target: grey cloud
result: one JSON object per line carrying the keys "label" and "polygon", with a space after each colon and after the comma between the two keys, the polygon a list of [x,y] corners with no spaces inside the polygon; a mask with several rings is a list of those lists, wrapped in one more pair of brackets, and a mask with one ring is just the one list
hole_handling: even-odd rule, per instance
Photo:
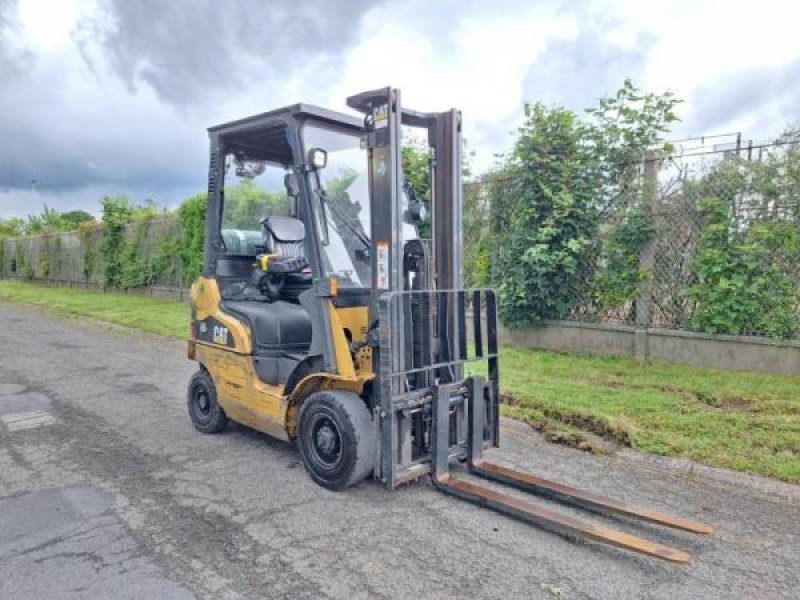
{"label": "grey cloud", "polygon": [[14,44],[12,37],[12,32],[20,27],[17,16],[18,4],[17,0],[0,0],[0,82],[6,83],[24,73],[34,59],[31,52]]}
{"label": "grey cloud", "polygon": [[241,0],[233,3],[216,0],[145,1],[105,0],[103,14],[80,23],[75,36],[89,57],[88,45],[99,44],[108,61],[133,93],[141,83],[151,86],[162,100],[180,104],[201,102],[210,96],[259,84],[263,85],[266,93],[293,69],[305,67],[309,62],[323,61],[328,76],[336,76],[340,54],[358,38],[360,18],[377,1],[369,0],[314,0],[303,2],[292,0]]}
{"label": "grey cloud", "polygon": [[687,120],[687,131],[697,135],[714,133],[723,128],[736,125],[749,116],[755,115],[754,131],[744,132],[757,137],[767,137],[789,123],[796,122],[800,113],[800,59],[787,65],[758,67],[707,83],[692,94],[690,106],[691,111]]}
{"label": "grey cloud", "polygon": [[0,190],[0,219],[15,217],[24,217],[33,214],[41,214],[46,206],[62,211],[83,209],[97,216],[101,213],[101,199],[108,195],[124,195],[139,203],[147,199],[154,199],[160,206],[171,208],[198,191],[197,186],[179,187],[170,186],[155,188],[158,184],[148,187],[126,187],[118,185],[96,184],[68,190],[15,189],[9,190]]}
{"label": "grey cloud", "polygon": [[[561,10],[576,15],[580,28],[576,37],[571,40],[552,39],[529,68],[523,83],[523,99],[527,102],[539,102],[563,106],[580,113],[586,108],[595,104],[599,98],[615,92],[626,78],[635,79],[643,73],[647,53],[654,43],[654,37],[641,33],[634,48],[623,48],[607,42],[603,35],[617,24],[613,21],[589,12],[579,3],[569,2],[563,4]],[[522,119],[522,105],[518,113],[498,122],[483,126],[479,132],[484,143],[498,149],[510,150],[516,130]]]}
{"label": "grey cloud", "polygon": [[[5,86],[0,100],[0,216],[39,211],[46,200],[55,206],[96,209],[98,198],[107,193],[127,193],[140,200],[149,197],[166,206],[204,188],[207,144],[205,127],[243,114],[220,115],[221,103],[263,89],[263,110],[272,107],[290,69],[299,69],[312,90],[338,75],[335,57],[357,40],[361,15],[374,3],[367,0],[315,1],[296,3],[289,0],[224,2],[208,0],[158,1],[101,0],[101,13],[81,20],[72,35],[74,46],[57,56],[39,56],[13,45],[12,30],[19,27],[16,0],[0,0],[0,80]],[[154,102],[150,94],[135,94],[144,87],[152,87],[160,101]],[[31,192],[31,180],[36,180],[37,195]],[[5,85],[4,78],[14,76],[13,85]]]}
{"label": "grey cloud", "polygon": [[197,125],[171,108],[130,97],[116,81],[82,76],[71,67],[71,62],[81,61],[74,52],[58,58],[38,61],[35,67],[4,87],[0,102],[0,191],[29,190],[33,179],[42,192],[74,190],[95,184],[105,185],[109,192],[119,188],[135,188],[143,184],[162,184],[165,189],[195,180],[202,189],[206,147],[205,118]]}
{"label": "grey cloud", "polygon": [[[460,20],[514,14],[531,6],[530,0],[441,0],[237,0],[101,0],[101,12],[80,22],[73,35],[75,47],[42,56],[18,46],[17,0],[0,0],[0,197],[0,217],[39,211],[44,200],[58,208],[97,209],[97,199],[107,193],[127,193],[139,200],[149,197],[168,205],[204,188],[207,142],[204,127],[290,101],[324,99],[340,75],[347,50],[367,33],[362,16],[369,12],[427,40],[442,54],[454,52]],[[598,97],[614,91],[624,78],[640,76],[652,39],[643,35],[633,50],[606,43],[604,33],[616,25],[603,16],[591,13],[582,2],[552,2],[577,18],[581,28],[574,41],[552,41],[528,72],[524,86],[524,99],[559,103],[578,110],[594,103]],[[697,105],[689,117],[700,131],[766,106],[787,115],[799,115],[800,62],[787,69],[767,68],[711,83],[691,100]],[[506,149],[522,112],[500,122],[485,122],[474,132],[471,147]],[[385,81],[392,84],[392,63],[407,58],[386,54]],[[300,98],[285,97],[295,88],[285,83],[294,74]],[[30,180],[37,179],[38,195],[30,193]],[[520,90],[495,90],[495,94],[517,94]]]}
{"label": "grey cloud", "polygon": [[549,43],[545,51],[531,67],[525,77],[524,90],[526,99],[533,102],[540,101],[551,104],[557,104],[576,111],[580,111],[595,104],[598,99],[616,91],[627,77],[634,80],[643,73],[646,54],[655,41],[652,36],[645,34],[640,35],[634,48],[623,48],[609,43],[603,35],[614,23],[597,22],[593,17],[581,16],[581,22],[591,19],[589,23],[582,26],[575,40],[554,40]]}
{"label": "grey cloud", "polygon": [[[30,187],[32,180],[42,190],[72,190],[91,184],[105,184],[111,188],[118,186],[129,188],[147,182],[164,186],[184,185],[193,179],[202,187],[202,167],[205,162],[205,131],[200,127],[193,133],[181,128],[176,132],[170,132],[156,139],[148,129],[153,125],[147,122],[146,115],[120,114],[120,118],[131,117],[131,121],[109,133],[109,140],[76,138],[74,130],[60,127],[58,121],[47,114],[38,124],[28,120],[20,121],[18,126],[0,121],[0,132],[3,138],[15,140],[12,147],[0,148],[0,191]],[[176,150],[173,158],[165,159],[171,149]]]}

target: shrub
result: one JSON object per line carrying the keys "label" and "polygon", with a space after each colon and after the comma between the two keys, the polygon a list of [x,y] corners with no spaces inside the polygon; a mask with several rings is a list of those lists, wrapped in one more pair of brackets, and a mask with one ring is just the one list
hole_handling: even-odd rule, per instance
{"label": "shrub", "polygon": [[125,246],[124,233],[125,227],[131,220],[133,213],[133,207],[126,197],[105,197],[102,201],[104,226],[102,231],[101,248],[105,261],[104,284],[108,287],[122,287],[123,277]]}
{"label": "shrub", "polygon": [[[642,93],[627,79],[616,95],[600,100],[584,120],[565,108],[536,105],[525,107],[525,118],[512,153],[503,168],[489,179],[491,245],[495,253],[493,282],[499,291],[501,315],[506,325],[517,326],[547,318],[562,318],[594,294],[596,300],[610,303],[632,298],[641,280],[647,275],[638,270],[639,254],[651,232],[646,228],[648,195],[639,190],[639,166],[646,150],[657,145],[675,117],[673,109],[677,102],[671,94]],[[614,213],[620,229],[599,235],[598,222]]]}
{"label": "shrub", "polygon": [[782,271],[773,258],[775,253],[785,248],[797,250],[800,246],[796,228],[779,223],[759,222],[744,232],[737,231],[731,212],[725,201],[713,197],[703,200],[702,207],[707,224],[702,233],[694,263],[698,283],[688,289],[687,295],[697,303],[691,321],[693,327],[713,333],[739,334],[753,332],[765,333],[780,338],[792,337],[800,324],[796,310],[797,290],[793,279]]}
{"label": "shrub", "polygon": [[525,107],[526,120],[521,129],[507,173],[512,182],[501,187],[503,197],[493,197],[494,235],[501,252],[497,258],[497,275],[495,279],[500,297],[500,309],[504,322],[512,326],[526,324],[544,318],[557,318],[565,315],[582,293],[581,271],[585,268],[585,250],[591,243],[596,227],[593,209],[592,168],[593,157],[581,143],[583,130],[576,116],[569,110],[536,105]]}
{"label": "shrub", "polygon": [[[183,266],[183,278],[186,283],[190,283],[199,276],[202,270],[203,263],[204,241],[206,218],[207,193],[200,193],[184,201],[178,210],[178,216],[180,220],[182,232],[182,240],[179,250]],[[174,251],[174,247],[170,248],[165,247],[164,251]]]}
{"label": "shrub", "polygon": [[600,308],[605,309],[623,306],[638,296],[642,283],[648,280],[652,274],[640,268],[640,257],[646,245],[655,232],[652,220],[640,207],[636,207],[630,214],[624,216],[619,225],[611,229],[602,239],[600,259],[601,268],[596,272],[592,285],[592,297]]}

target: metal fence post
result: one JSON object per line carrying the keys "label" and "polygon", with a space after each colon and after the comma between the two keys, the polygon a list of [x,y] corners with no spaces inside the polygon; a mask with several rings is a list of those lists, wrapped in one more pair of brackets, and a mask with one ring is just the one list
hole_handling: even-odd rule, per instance
{"label": "metal fence post", "polygon": [[[636,320],[636,331],[634,339],[634,353],[637,360],[646,360],[649,354],[648,350],[647,331],[652,324],[652,308],[653,302],[652,279],[654,272],[655,255],[657,242],[655,236],[651,236],[644,246],[639,258],[639,269],[643,272],[648,273],[648,277],[640,287],[635,306]],[[656,151],[650,150],[645,153],[641,194],[642,212],[652,226],[657,216],[656,209],[658,190],[658,175],[660,167],[660,159]]]}

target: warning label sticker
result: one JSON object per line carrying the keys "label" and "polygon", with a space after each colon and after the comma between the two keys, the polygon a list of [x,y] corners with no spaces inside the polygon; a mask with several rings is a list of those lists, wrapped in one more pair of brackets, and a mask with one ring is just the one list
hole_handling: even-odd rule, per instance
{"label": "warning label sticker", "polygon": [[388,125],[388,105],[384,104],[374,108],[373,111],[374,126],[376,130],[377,129],[385,127]]}
{"label": "warning label sticker", "polygon": [[390,286],[389,263],[389,243],[386,241],[377,241],[377,288],[389,290]]}

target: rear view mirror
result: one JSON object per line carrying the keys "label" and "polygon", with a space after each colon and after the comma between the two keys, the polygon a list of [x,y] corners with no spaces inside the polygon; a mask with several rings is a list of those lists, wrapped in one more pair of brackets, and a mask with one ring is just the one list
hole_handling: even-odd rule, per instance
{"label": "rear view mirror", "polygon": [[296,198],[299,194],[299,184],[295,173],[287,173],[284,178],[284,183],[287,195],[292,198]]}

